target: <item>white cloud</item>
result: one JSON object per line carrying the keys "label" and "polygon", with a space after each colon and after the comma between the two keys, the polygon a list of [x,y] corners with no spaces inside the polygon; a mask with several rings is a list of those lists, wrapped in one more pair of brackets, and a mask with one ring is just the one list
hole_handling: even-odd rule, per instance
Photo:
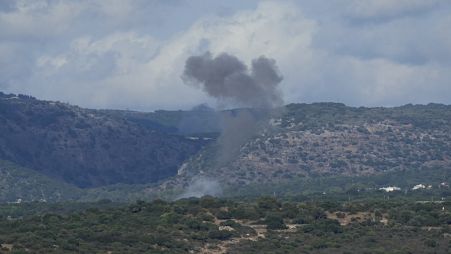
{"label": "white cloud", "polygon": [[401,18],[387,22],[364,24],[351,24],[344,22],[327,23],[322,25],[321,29],[318,32],[314,42],[315,47],[341,54],[362,58],[386,58],[393,61],[414,64],[422,64],[430,62],[436,62],[446,64],[451,63],[451,34],[446,31],[451,25],[451,16],[446,12],[439,11],[420,17],[407,17]]}
{"label": "white cloud", "polygon": [[47,1],[38,0],[36,1],[17,1],[16,7],[15,11],[7,12],[0,12],[0,29],[3,33],[0,33],[0,39],[7,40],[24,40],[48,38],[50,36],[56,36],[62,33],[70,27],[71,22],[80,14],[84,7],[78,3],[67,1],[59,1],[52,4]]}
{"label": "white cloud", "polygon": [[[254,11],[241,12],[231,18],[203,20],[197,23],[189,30],[164,48],[153,64],[168,67],[160,72],[170,76],[174,73],[181,73],[180,63],[190,54],[202,53],[198,46],[207,41],[209,50],[218,53],[225,51],[239,56],[247,61],[262,54],[275,58],[285,77],[282,86],[287,102],[312,101],[339,101],[354,105],[397,105],[405,103],[426,103],[430,101],[448,102],[447,96],[433,91],[451,92],[447,80],[451,80],[445,68],[433,63],[415,66],[409,63],[404,63],[396,59],[400,53],[404,41],[398,37],[397,50],[388,51],[382,47],[380,54],[366,58],[356,54],[343,54],[335,49],[316,47],[314,38],[319,35],[324,27],[311,20],[304,17],[298,8],[293,5],[268,2],[262,4]],[[377,42],[368,40],[362,47],[370,52],[378,47]],[[351,31],[341,43],[355,45]],[[395,29],[388,24],[385,28],[394,33]],[[433,54],[425,51],[424,55],[432,58]],[[383,39],[383,33],[379,33],[379,39]],[[412,31],[410,37],[414,41],[414,35]],[[446,52],[449,47],[441,50]],[[346,28],[336,27],[342,30]],[[327,39],[333,41],[333,37]]]}
{"label": "white cloud", "polygon": [[[6,84],[8,91],[31,94],[40,98],[66,101],[88,107],[132,108],[146,110],[187,108],[206,101],[213,102],[200,91],[183,84],[180,78],[186,58],[193,54],[200,54],[208,50],[215,54],[226,52],[236,55],[247,63],[260,55],[275,58],[285,78],[281,86],[287,102],[338,101],[353,105],[398,105],[408,103],[451,102],[451,76],[449,72],[451,52],[451,35],[446,31],[451,24],[451,17],[440,7],[443,1],[372,1],[336,0],[328,7],[305,15],[305,2],[276,1],[260,2],[256,8],[239,10],[232,15],[217,15],[213,12],[190,18],[181,16],[182,21],[195,20],[188,24],[178,24],[167,12],[181,14],[183,10],[172,10],[182,6],[188,8],[187,2],[162,5],[157,1],[115,1],[106,3],[101,1],[25,1],[16,9],[0,12],[0,29],[5,32],[0,35],[0,83]],[[208,11],[207,2],[190,2],[193,11],[197,5]],[[361,19],[381,19],[376,22],[350,22],[349,17]],[[410,15],[423,10],[429,10],[421,15]],[[168,26],[172,29],[169,36],[160,34],[167,34]],[[158,31],[157,26],[165,27]]]}
{"label": "white cloud", "polygon": [[448,2],[447,0],[362,0],[344,0],[345,4],[344,13],[357,18],[371,18],[390,17],[394,17],[400,15],[407,15],[430,10]]}
{"label": "white cloud", "polygon": [[[232,17],[222,18],[215,17],[201,20],[197,22],[187,31],[174,38],[162,47],[158,56],[148,64],[148,68],[158,87],[159,91],[173,90],[183,92],[191,95],[186,100],[193,105],[200,102],[199,98],[205,100],[205,96],[196,96],[199,92],[183,84],[179,78],[182,73],[185,59],[194,54],[202,54],[206,49],[215,54],[226,52],[236,55],[248,63],[254,58],[263,55],[276,58],[282,71],[286,74],[286,79],[290,78],[291,71],[298,72],[300,67],[294,67],[292,61],[304,65],[308,62],[312,53],[309,47],[313,30],[315,26],[315,22],[305,19],[295,6],[288,4],[277,4],[273,2],[264,2],[256,10],[240,12]],[[285,90],[291,85],[296,85],[296,82],[285,82]],[[165,99],[172,100],[171,96],[177,97],[180,95],[172,93]]]}
{"label": "white cloud", "polygon": [[[42,55],[37,60],[33,76],[23,89],[27,89],[32,93],[47,98],[57,96],[63,100],[95,107],[107,107],[115,104],[132,91],[136,90],[144,83],[149,81],[149,79],[136,80],[136,75],[140,75],[145,65],[156,53],[160,43],[151,36],[138,35],[134,33],[115,33],[94,41],[91,37],[81,37],[73,40],[68,51],[54,55]],[[44,84],[47,89],[43,89],[35,83]],[[135,99],[132,95],[127,103],[131,103]],[[146,94],[139,94],[142,90],[135,96],[141,96],[145,98]]]}

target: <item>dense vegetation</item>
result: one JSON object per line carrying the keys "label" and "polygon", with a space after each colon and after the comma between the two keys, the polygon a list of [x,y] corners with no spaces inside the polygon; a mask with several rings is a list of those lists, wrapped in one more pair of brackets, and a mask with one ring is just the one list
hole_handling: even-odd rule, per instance
{"label": "dense vegetation", "polygon": [[[401,191],[395,192],[399,196],[408,199],[422,198],[428,199],[432,196],[439,199],[451,195],[451,190],[448,186],[451,181],[451,172],[448,168],[438,167],[436,168],[422,169],[390,172],[367,176],[351,176],[305,177],[289,179],[271,184],[251,184],[244,186],[235,186],[223,188],[220,192],[223,197],[238,199],[254,198],[263,195],[268,195],[287,198],[292,197],[315,197],[323,200],[339,198],[343,200],[371,197],[384,197],[386,193],[378,189],[382,187],[393,186],[401,187]],[[26,202],[35,201],[52,203],[66,201],[74,201],[89,202],[108,199],[117,202],[133,202],[137,200],[151,200],[157,198],[171,200],[181,195],[185,190],[177,189],[159,190],[158,184],[150,185],[114,185],[95,188],[83,189],[51,179],[32,170],[18,166],[11,162],[0,161],[0,203],[21,201]],[[426,189],[412,190],[414,186],[420,184],[430,187]]]}
{"label": "dense vegetation", "polygon": [[268,197],[262,197],[246,202],[204,197],[200,199],[184,199],[173,202],[158,200],[149,203],[140,201],[128,206],[115,204],[105,201],[93,204],[73,203],[49,206],[37,203],[6,205],[0,206],[0,242],[3,253],[183,253],[381,253],[449,253],[451,249],[451,203],[447,201],[441,202],[423,202],[407,201],[395,198],[388,200],[368,199],[357,201],[286,201]]}
{"label": "dense vegetation", "polygon": [[[28,96],[0,95],[0,253],[399,253],[451,253],[451,247],[451,126],[451,106],[435,104],[423,105],[409,105],[393,108],[355,108],[335,103],[289,104],[254,128],[256,132],[241,143],[238,154],[218,163],[225,135],[218,137],[222,120],[237,116],[242,112],[260,114],[252,109],[214,112],[203,106],[190,111],[159,111],[147,113],[130,111],[84,109],[57,102],[40,101]],[[223,198],[177,199],[186,195],[199,179],[201,188],[214,188]],[[389,193],[380,189],[389,186],[400,188]]]}
{"label": "dense vegetation", "polygon": [[[318,177],[313,178],[305,177],[290,179],[269,185],[270,184],[251,184],[244,186],[235,186],[232,188],[227,188],[224,192],[227,196],[244,198],[247,197],[256,197],[262,195],[276,195],[281,197],[300,196],[310,196],[314,195],[323,198],[335,198],[342,197],[346,199],[350,196],[354,198],[374,196],[384,196],[385,192],[379,189],[384,187],[393,186],[399,187],[401,190],[396,193],[404,197],[429,197],[433,196],[440,197],[444,197],[451,196],[451,190],[448,185],[451,181],[451,170],[446,167],[436,167],[401,171],[397,171],[365,176],[340,176]],[[431,187],[426,189],[411,190],[414,186],[420,184]]]}
{"label": "dense vegetation", "polygon": [[367,123],[376,123],[386,121],[393,121],[423,129],[443,129],[450,130],[451,122],[451,105],[436,104],[432,103],[427,105],[414,105],[410,104],[399,107],[388,108],[382,107],[371,108],[363,107],[350,107],[340,103],[314,103],[312,104],[290,104],[286,106],[286,116],[283,120],[283,125],[288,126],[293,119],[296,122],[302,122],[302,129],[309,130],[322,130],[326,129],[331,130],[339,128],[341,124],[356,125]]}
{"label": "dense vegetation", "polygon": [[81,196],[82,191],[78,188],[57,180],[48,177],[43,175],[38,172],[22,167],[10,162],[0,160],[0,203],[7,202],[35,201],[48,202],[77,199]]}
{"label": "dense vegetation", "polygon": [[117,115],[110,114],[104,111],[84,109],[63,103],[43,101],[27,96],[6,95],[0,92],[0,158],[37,171],[52,178],[81,187],[94,187],[120,183],[139,184],[156,182],[176,174],[179,166],[188,158],[199,150],[206,141],[202,139],[195,140],[176,135],[169,134],[151,126],[144,126]]}
{"label": "dense vegetation", "polygon": [[363,176],[413,170],[427,170],[431,168],[440,168],[449,169],[451,165],[451,106],[437,104],[421,105],[409,105],[392,108],[356,108],[334,103],[316,103],[312,104],[289,104],[278,114],[273,115],[268,125],[262,127],[240,147],[239,154],[226,163],[218,163],[217,159],[224,155],[220,143],[209,147],[190,159],[184,175],[178,176],[179,185],[183,185],[193,175],[219,179],[225,186],[232,185],[244,186],[263,183],[276,184],[293,179],[344,176]]}
{"label": "dense vegetation", "polygon": [[[290,104],[273,114],[270,119],[257,128],[256,134],[243,141],[237,153],[223,163],[218,163],[218,158],[222,158],[224,136],[215,142],[223,120],[239,116],[241,112],[255,112],[251,109],[216,112],[203,106],[190,111],[170,111],[142,112],[111,110],[89,110],[58,102],[41,101],[28,96],[0,94],[0,159],[11,162],[21,169],[25,167],[30,170],[14,170],[23,174],[34,171],[37,181],[28,181],[28,185],[35,193],[31,195],[26,194],[26,189],[19,190],[14,198],[14,191],[0,196],[0,200],[13,201],[17,199],[38,200],[47,195],[40,181],[49,177],[47,183],[51,186],[58,185],[55,189],[69,187],[75,195],[64,195],[65,191],[59,190],[61,199],[92,200],[106,198],[117,200],[136,199],[150,194],[157,196],[164,192],[183,189],[199,177],[217,180],[226,191],[247,188],[251,191],[266,186],[300,185],[316,188],[315,179],[331,178],[330,182],[355,176],[364,177],[370,175],[387,176],[393,173],[437,169],[448,169],[451,165],[451,106],[438,104],[420,105],[409,105],[392,108],[356,108],[334,103]],[[3,177],[4,186],[15,186],[16,177]],[[99,187],[80,192],[71,185],[83,188]],[[309,191],[309,187],[292,192],[296,193]],[[2,173],[9,171],[8,167],[0,167]],[[129,190],[126,196],[120,197],[124,190]],[[382,187],[370,183],[364,186]],[[57,200],[50,195],[46,200]],[[162,183],[161,187],[152,186]]]}

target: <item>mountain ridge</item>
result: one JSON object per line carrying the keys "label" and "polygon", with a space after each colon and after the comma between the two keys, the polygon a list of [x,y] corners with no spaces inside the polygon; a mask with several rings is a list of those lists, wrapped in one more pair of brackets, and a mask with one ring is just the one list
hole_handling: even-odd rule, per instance
{"label": "mountain ridge", "polygon": [[220,150],[213,146],[192,157],[182,173],[166,183],[164,188],[188,188],[198,177],[217,181],[228,188],[257,183],[271,184],[294,178],[343,175],[341,176],[362,176],[395,171],[435,168],[451,168],[451,106],[438,104],[420,105],[408,105],[392,108],[355,108],[336,103],[318,103],[314,104],[289,104],[281,116],[269,119],[270,126],[262,128],[241,146],[239,156],[225,165],[218,164],[214,159]]}
{"label": "mountain ridge", "polygon": [[[238,109],[216,112],[209,109],[185,111],[165,111],[145,112],[121,110],[92,110],[57,102],[41,101],[29,96],[0,94],[0,158],[29,169],[54,181],[55,185],[68,183],[70,187],[62,184],[61,189],[72,189],[81,194],[73,199],[87,200],[110,199],[115,200],[164,197],[173,198],[183,194],[201,183],[217,189],[230,190],[259,185],[268,186],[300,179],[336,177],[369,176],[416,170],[441,169],[430,172],[441,172],[451,168],[451,106],[442,104],[410,105],[388,108],[350,107],[340,103],[288,104],[259,122],[255,132],[240,144],[237,155],[219,163],[224,127],[222,121],[238,118],[242,112],[249,112],[253,109]],[[221,194],[220,190],[209,191],[206,186],[200,186],[199,194]],[[78,156],[86,156],[90,153],[95,153],[86,160],[77,160]],[[149,159],[148,154],[156,156]]]}
{"label": "mountain ridge", "polygon": [[0,158],[37,170],[48,176],[82,187],[93,187],[118,183],[153,183],[175,174],[182,162],[200,149],[207,140],[201,139],[194,140],[137,124],[122,117],[109,115],[103,111],[86,109],[58,102],[41,101],[29,96],[0,94]]}

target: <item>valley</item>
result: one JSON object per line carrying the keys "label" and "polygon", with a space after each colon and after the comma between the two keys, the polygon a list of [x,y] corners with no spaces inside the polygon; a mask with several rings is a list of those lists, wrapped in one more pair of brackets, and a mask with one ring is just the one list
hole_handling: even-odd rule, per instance
{"label": "valley", "polygon": [[392,108],[356,108],[334,103],[291,104],[270,112],[251,109],[235,109],[216,112],[204,106],[188,111],[163,111],[147,112],[85,109],[58,102],[41,101],[31,97],[0,94],[0,223],[0,253],[308,253],[449,253],[451,228],[450,206],[451,188],[451,106],[437,104],[404,106]]}
{"label": "valley", "polygon": [[[50,201],[74,200],[91,201],[106,199],[120,201],[161,198],[172,199],[181,195],[198,182],[214,182],[214,190],[201,186],[196,191],[197,195],[209,194],[228,196],[236,195],[237,189],[251,193],[261,187],[268,194],[276,193],[345,192],[348,187],[341,185],[347,181],[362,182],[362,189],[377,189],[387,184],[400,185],[407,189],[417,184],[431,184],[435,186],[442,182],[449,183],[449,169],[451,165],[451,107],[439,104],[421,105],[409,105],[393,108],[355,108],[336,103],[290,104],[270,115],[264,115],[244,109],[215,112],[204,106],[188,111],[158,111],[149,113],[130,111],[84,109],[63,103],[43,101],[28,97],[2,94],[0,116],[1,122],[0,155],[3,178],[2,200],[6,202],[43,200]],[[227,160],[223,160],[224,140],[232,138],[224,135],[224,121],[248,116],[247,111],[255,116],[255,132],[236,141],[236,152],[229,155]],[[29,175],[34,179],[24,185],[22,176]],[[393,179],[377,184],[369,179]],[[425,175],[423,182],[413,176]],[[330,184],[313,184],[316,180]],[[14,186],[26,186],[19,190]]]}

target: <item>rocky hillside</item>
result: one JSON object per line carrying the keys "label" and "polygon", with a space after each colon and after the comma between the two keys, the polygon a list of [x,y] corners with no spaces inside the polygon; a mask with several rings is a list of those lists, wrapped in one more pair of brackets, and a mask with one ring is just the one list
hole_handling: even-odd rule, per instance
{"label": "rocky hillside", "polygon": [[[82,193],[82,199],[91,200],[102,198],[116,199],[125,192],[130,193],[129,198],[157,196],[162,193],[174,193],[184,188],[194,188],[199,194],[206,188],[245,186],[249,184],[273,184],[295,179],[306,179],[322,176],[369,176],[374,174],[416,170],[441,169],[433,172],[444,172],[451,167],[451,106],[438,104],[420,105],[409,105],[392,108],[357,108],[335,103],[291,104],[284,107],[271,116],[248,113],[253,110],[233,110],[216,113],[206,108],[200,108],[190,111],[171,111],[141,112],[110,110],[89,110],[58,102],[41,101],[28,96],[5,95],[0,93],[0,159],[9,161],[38,173],[40,177],[49,177],[51,181],[58,180],[80,187],[101,187]],[[253,135],[241,135],[249,124],[224,126],[224,123],[242,123],[233,120],[244,116],[257,115],[258,123],[252,124]],[[244,137],[235,152],[227,154],[226,143]],[[8,171],[2,170],[3,179],[7,179]],[[57,188],[70,189],[75,186],[65,185]],[[222,129],[227,133],[216,139]],[[17,177],[7,186],[14,186]],[[80,193],[80,188],[75,188],[73,193]],[[39,200],[40,198],[32,196],[30,200]],[[60,182],[56,181],[49,184],[55,186]]]}
{"label": "rocky hillside", "polygon": [[38,100],[32,97],[20,95],[7,95],[0,92],[0,159],[7,160],[29,168],[56,179],[82,187],[92,187],[120,183],[134,184],[156,182],[174,175],[181,164],[200,149],[207,142],[201,138],[196,139],[170,134],[158,128],[159,124],[145,126],[120,115],[107,111],[83,109],[63,103]]}
{"label": "rocky hillside", "polygon": [[211,145],[188,163],[184,165],[178,176],[166,183],[165,187],[188,186],[193,179],[200,178],[215,180],[225,185],[245,185],[251,183],[273,183],[295,178],[344,175],[369,175],[385,172],[422,169],[426,170],[434,167],[451,168],[451,106],[435,104],[423,105],[409,105],[393,108],[356,108],[334,103],[317,103],[313,104],[291,104],[286,106],[282,114],[271,118],[268,126],[262,126],[258,132],[241,146],[239,155],[227,162],[218,162],[221,144]]}

